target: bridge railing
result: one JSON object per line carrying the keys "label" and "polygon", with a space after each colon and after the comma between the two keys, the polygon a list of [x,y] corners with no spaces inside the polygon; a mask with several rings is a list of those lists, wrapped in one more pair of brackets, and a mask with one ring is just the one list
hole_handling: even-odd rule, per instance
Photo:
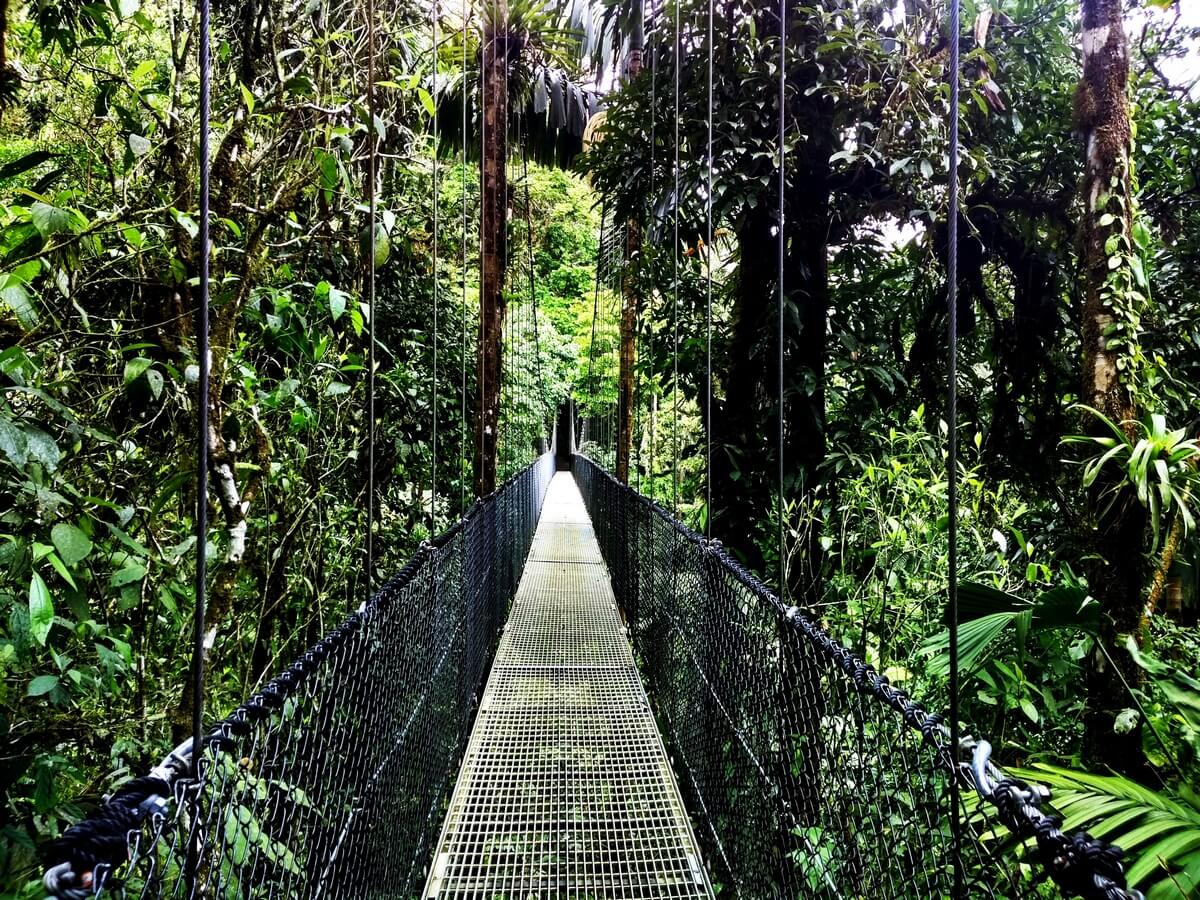
{"label": "bridge railing", "polygon": [[60,897],[79,898],[98,896],[247,898],[260,896],[321,898],[412,897],[420,894],[449,789],[473,722],[477,697],[493,657],[506,610],[518,584],[554,467],[553,455],[547,453],[489,497],[477,503],[459,523],[420,550],[400,573],[300,658],[208,732],[197,777],[192,777],[190,741],[147,776],[122,785],[94,816],[70,829],[51,849],[46,889]]}
{"label": "bridge railing", "polygon": [[[738,897],[938,898],[955,894],[954,857],[960,858],[965,881],[960,897],[989,898],[1077,895],[1095,898],[1127,898],[1118,850],[1083,834],[1063,835],[1056,819],[1041,810],[1044,792],[1005,777],[987,762],[987,745],[973,742],[953,752],[946,725],[831,637],[815,620],[786,605],[718,545],[687,529],[658,505],[621,484],[585,456],[575,456],[573,467],[626,620],[714,880]],[[1014,847],[1016,840],[1037,839],[1035,858],[1046,867],[1037,885],[1022,879]],[[961,784],[961,807],[951,816],[951,777]],[[963,823],[957,846],[951,822]]]}

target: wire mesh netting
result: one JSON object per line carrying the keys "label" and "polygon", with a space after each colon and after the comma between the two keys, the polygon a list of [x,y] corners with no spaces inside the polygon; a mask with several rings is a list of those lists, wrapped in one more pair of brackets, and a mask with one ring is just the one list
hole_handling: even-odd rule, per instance
{"label": "wire mesh netting", "polygon": [[932,898],[954,896],[955,842],[951,814],[951,772],[960,773],[963,897],[1056,896],[1054,884],[1021,882],[1010,832],[1038,841],[1039,860],[1066,896],[1126,897],[1118,850],[1082,834],[1063,836],[1057,820],[1040,812],[1041,794],[987,766],[975,767],[1006,786],[985,805],[973,790],[972,768],[950,752],[946,727],[828,635],[815,621],[783,603],[716,544],[687,529],[656,504],[621,484],[587,458],[575,456],[574,470],[637,651],[715,885],[740,897],[801,897]]}
{"label": "wire mesh netting", "polygon": [[626,638],[607,573],[571,474],[556,475],[494,663],[451,804],[424,898],[511,898],[515,900],[563,898],[711,898],[703,866]]}
{"label": "wire mesh netting", "polygon": [[[950,752],[946,727],[794,608],[788,608],[724,552],[581,456],[572,463],[601,554],[589,536],[560,527],[535,567],[608,567],[704,856],[716,891],[744,897],[934,898],[953,895],[956,858],[967,878],[960,896],[1006,898],[1056,895],[1115,900],[1141,897],[1125,888],[1120,849],[1083,833],[1063,834],[1057,818],[1040,810],[1046,794],[989,766],[985,741]],[[455,768],[462,754],[506,611],[518,585],[556,460],[547,453],[429,545],[359,610],[208,733],[197,778],[191,777],[190,747],[179,749],[150,774],[121,786],[95,815],[69,830],[51,849],[47,888],[59,897],[416,897],[428,870]],[[568,628],[586,609],[560,603],[538,617],[565,635],[519,629],[519,609],[509,647],[518,662],[527,654],[601,652],[607,645],[587,621]],[[592,711],[556,709],[579,692],[534,676],[560,724],[575,737],[604,723]],[[1014,843],[1029,842],[1023,860],[1039,863],[1038,883],[1019,882]],[[586,771],[606,785],[620,771],[636,781],[647,773],[596,765]],[[492,807],[529,788],[515,783],[481,800]],[[951,816],[951,773],[956,773],[967,804]],[[486,881],[499,858],[489,851],[473,863]],[[701,885],[690,856],[676,887]],[[526,717],[533,695],[518,694],[512,713]],[[676,896],[659,881],[637,897]],[[583,868],[596,862],[581,844],[572,850]],[[504,751],[515,759],[532,748],[519,742]],[[964,823],[961,850],[956,852],[954,822]],[[569,802],[551,816],[556,824],[574,808]],[[625,690],[641,690],[630,665]],[[594,698],[607,703],[615,694],[610,685]],[[552,895],[575,896],[558,881]]]}
{"label": "wire mesh netting", "polygon": [[476,698],[492,659],[508,605],[517,586],[555,463],[548,453],[470,511],[466,518],[420,551],[400,573],[302,657],[210,731],[196,780],[189,777],[187,762],[178,757],[116,792],[95,817],[69,830],[53,852],[59,896],[199,897],[228,898],[273,897],[418,897],[441,824],[449,788],[475,715]]}

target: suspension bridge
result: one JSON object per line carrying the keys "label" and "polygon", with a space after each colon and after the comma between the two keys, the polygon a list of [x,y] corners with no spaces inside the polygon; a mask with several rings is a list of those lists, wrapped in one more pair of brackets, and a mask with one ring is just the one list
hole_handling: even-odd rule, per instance
{"label": "suspension bridge", "polygon": [[[215,724],[206,727],[197,701],[193,735],[147,774],[119,786],[93,815],[69,829],[50,849],[44,887],[56,897],[243,898],[695,898],[715,897],[1017,898],[1034,890],[1101,900],[1134,900],[1142,895],[1126,887],[1121,850],[1083,832],[1064,833],[1047,791],[1007,776],[991,763],[988,742],[959,734],[953,702],[950,717],[927,710],[735,561],[724,549],[577,452],[578,423],[569,410],[560,415],[551,449],[478,501],[357,609],[261,689]],[[199,327],[198,547],[207,541],[208,327]],[[208,246],[208,1],[201,0],[200,247]],[[954,468],[954,402],[956,179],[950,178],[951,473]],[[367,278],[369,471],[374,473],[374,258]],[[481,339],[480,375],[498,395],[505,371]],[[951,171],[957,155],[957,41],[952,41]],[[205,553],[197,555],[196,647],[204,630]],[[369,231],[375,234],[376,139],[369,139]],[[207,255],[200,253],[200,323],[209,322]],[[708,245],[712,243],[711,59],[709,75]],[[784,247],[779,241],[779,367],[782,380]],[[368,481],[367,571],[373,571],[374,489]],[[434,287],[433,408],[437,407],[438,290]],[[779,121],[780,222],[783,216],[785,122]],[[498,410],[480,401],[492,424],[480,429],[495,444]],[[709,272],[707,349],[711,366],[711,276]],[[678,292],[679,205],[673,225]],[[202,700],[203,671],[196,663],[193,686]],[[433,430],[433,484],[437,483],[437,429]],[[679,194],[678,127],[676,123],[675,194]],[[367,103],[374,119],[372,67]],[[1034,888],[1020,867],[1035,869]]]}
{"label": "suspension bridge", "polygon": [[[947,727],[798,610],[786,605],[721,550],[582,456],[559,446],[472,507],[464,519],[422,549],[396,577],[266,686],[206,732],[198,757],[187,742],[150,773],[120,787],[94,816],[69,830],[55,846],[45,885],[57,897],[541,898],[762,897],[1020,897],[1014,843],[1029,840],[1028,854],[1067,896],[1126,898],[1119,850],[1083,834],[1063,834],[1042,793],[994,769],[983,741],[950,747]],[[964,790],[952,805],[954,778]]]}

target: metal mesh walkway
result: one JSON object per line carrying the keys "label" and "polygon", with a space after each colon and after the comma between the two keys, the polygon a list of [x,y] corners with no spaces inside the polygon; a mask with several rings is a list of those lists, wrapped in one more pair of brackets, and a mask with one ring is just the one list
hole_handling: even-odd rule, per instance
{"label": "metal mesh walkway", "polygon": [[712,892],[634,661],[593,531],[577,487],[569,473],[558,473],[552,482],[520,585],[501,641],[452,798],[425,894],[426,898],[671,898],[713,897]]}

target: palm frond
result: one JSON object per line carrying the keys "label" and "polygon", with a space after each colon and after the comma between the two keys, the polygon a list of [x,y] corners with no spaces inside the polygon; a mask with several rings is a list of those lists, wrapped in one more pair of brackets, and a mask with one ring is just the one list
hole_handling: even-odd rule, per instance
{"label": "palm frond", "polygon": [[[1044,591],[1033,601],[987,585],[967,581],[959,584],[959,664],[967,674],[979,667],[986,660],[989,647],[1011,626],[1020,623],[1029,630],[1068,628],[1085,631],[1095,630],[1098,622],[1098,605],[1088,597],[1086,590],[1076,585],[1060,585]],[[932,675],[946,675],[949,671],[949,630],[944,629],[924,640],[919,651],[930,658],[929,671]]]}
{"label": "palm frond", "polygon": [[[533,162],[568,169],[583,149],[583,138],[589,120],[601,109],[601,94],[583,81],[570,64],[571,53],[566,51],[578,38],[570,28],[554,16],[554,8],[533,2],[511,3],[506,29],[510,50],[508,137],[510,145],[524,147]],[[479,159],[480,97],[479,49],[483,41],[496,38],[488,29],[495,20],[486,4],[481,15],[467,29],[461,28],[444,42],[441,52],[443,74],[429,87],[438,106],[438,152],[445,157],[465,156],[470,163]]]}
{"label": "palm frond", "polygon": [[1067,831],[1082,828],[1123,848],[1129,861],[1127,871],[1129,886],[1146,891],[1152,900],[1194,897],[1200,885],[1200,808],[1185,797],[1151,790],[1125,777],[1098,775],[1039,763],[1032,769],[1010,771],[1015,776],[1047,785],[1053,790],[1054,805],[1064,818],[1063,829]]}

